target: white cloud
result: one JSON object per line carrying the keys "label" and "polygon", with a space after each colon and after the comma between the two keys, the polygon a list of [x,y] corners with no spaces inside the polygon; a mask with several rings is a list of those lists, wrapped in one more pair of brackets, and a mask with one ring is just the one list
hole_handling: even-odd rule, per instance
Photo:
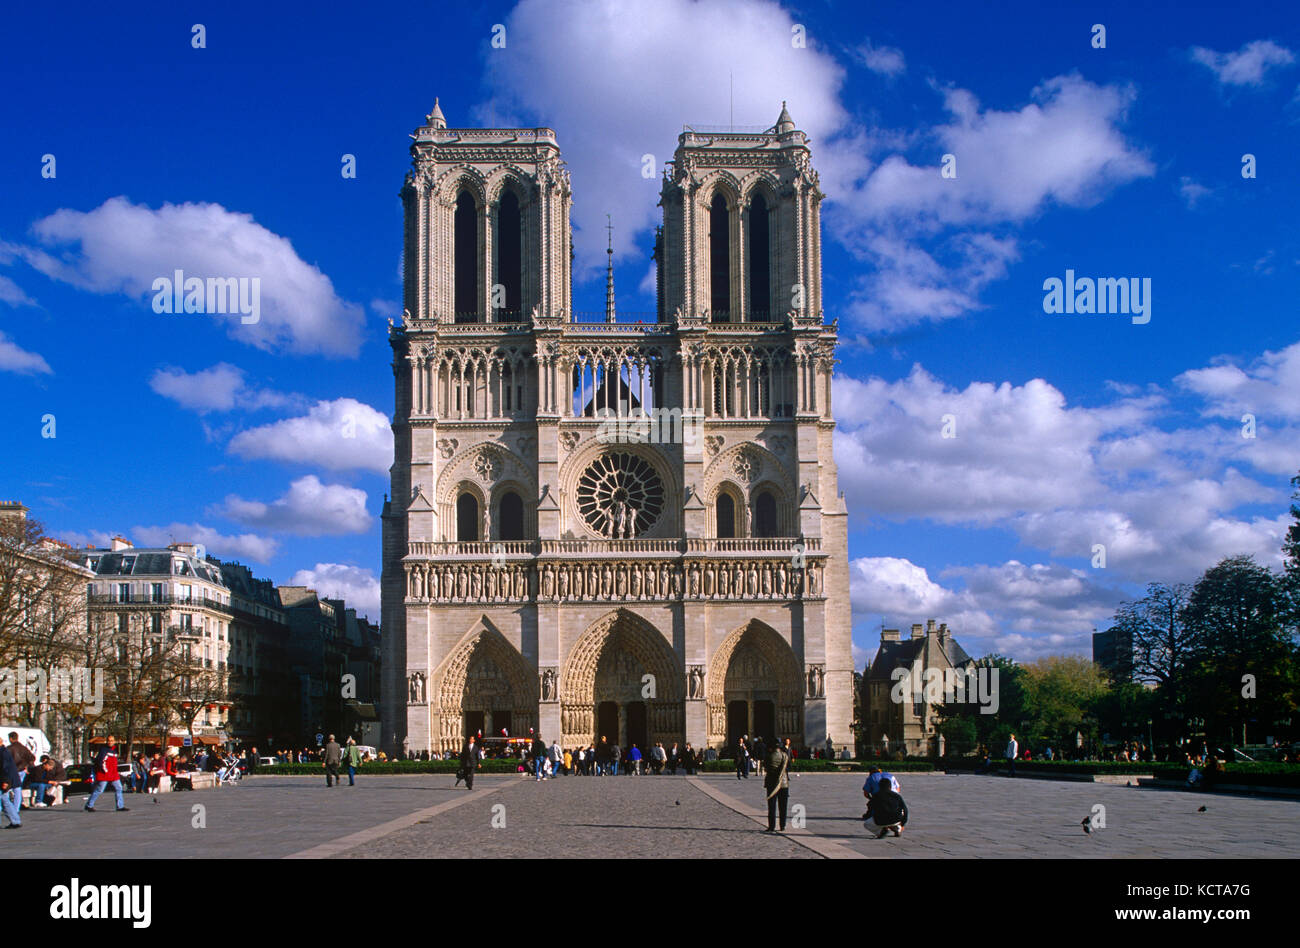
{"label": "white cloud", "polygon": [[1291,51],[1269,40],[1257,40],[1245,44],[1235,52],[1222,53],[1200,46],[1193,47],[1190,51],[1190,59],[1209,68],[1221,84],[1241,86],[1261,86],[1267,73],[1271,68],[1290,66],[1296,58]]}
{"label": "white cloud", "polygon": [[317,563],[314,568],[298,570],[286,585],[305,586],[315,589],[319,595],[325,598],[343,598],[347,606],[356,609],[358,616],[379,618],[380,612],[380,582],[369,569],[337,563]]}
{"label": "white cloud", "polygon": [[[606,212],[613,216],[615,251],[622,257],[633,247],[634,236],[657,223],[659,176],[642,178],[642,155],[653,154],[659,169],[671,156],[684,123],[728,125],[731,112],[729,95],[734,88],[734,114],[737,125],[767,127],[775,123],[784,99],[798,126],[817,140],[844,126],[848,116],[836,97],[845,72],[834,59],[817,48],[815,33],[804,49],[791,46],[794,18],[770,0],[665,0],[652,4],[629,4],[613,0],[580,3],[563,0],[522,0],[506,18],[508,51],[488,50],[485,70],[491,101],[472,116],[457,116],[454,103],[442,102],[450,124],[491,123],[543,124],[555,129],[573,178],[576,260],[575,277],[592,274],[604,264]],[[693,38],[707,37],[707,55],[692,54]]]}
{"label": "white cloud", "polygon": [[312,464],[331,470],[362,469],[386,474],[393,461],[393,440],[389,419],[381,412],[352,398],[318,402],[307,415],[283,420],[243,431],[233,437],[227,447],[230,452],[247,459],[272,459],[286,462]]}
{"label": "white cloud", "polygon": [[1190,210],[1194,209],[1197,203],[1212,193],[1212,189],[1200,184],[1192,178],[1187,176],[1180,177],[1179,193]]}
{"label": "white cloud", "polygon": [[14,307],[35,305],[35,301],[31,298],[12,279],[0,275],[0,301]]}
{"label": "white cloud", "polygon": [[225,559],[245,559],[265,563],[275,555],[279,545],[275,540],[249,533],[237,535],[224,535],[214,528],[199,524],[174,522],[166,526],[136,526],[131,533],[137,546],[154,547],[164,547],[174,543],[194,543],[204,545],[209,554]]}
{"label": "white cloud", "polygon": [[154,281],[182,270],[186,277],[260,278],[260,319],[245,325],[239,315],[156,315],[161,320],[221,321],[232,338],[263,350],[346,358],[358,354],[364,309],[338,297],[329,278],[298,256],[289,240],[256,223],[252,216],[209,203],[165,204],[156,210],[115,196],[88,213],[64,208],[35,223],[32,230],[42,247],[7,247],[45,275],[97,294],[120,293],[152,303]]}
{"label": "white cloud", "polygon": [[52,369],[44,358],[40,355],[23,349],[15,343],[9,340],[5,333],[0,332],[0,371],[6,371],[24,375],[41,374],[52,374]]}
{"label": "white cloud", "polygon": [[292,481],[285,495],[270,503],[247,500],[229,494],[222,505],[208,512],[214,516],[223,516],[246,526],[307,536],[335,535],[366,532],[371,527],[371,518],[366,508],[366,491],[341,485],[325,485],[315,475],[307,475]]}
{"label": "white cloud", "polygon": [[874,46],[869,39],[855,50],[855,54],[869,70],[888,77],[895,77],[905,71],[905,58],[903,52],[898,48],[886,46]]}
{"label": "white cloud", "polygon": [[1184,372],[1175,378],[1176,384],[1201,396],[1206,401],[1205,414],[1238,420],[1247,412],[1255,414],[1261,423],[1267,423],[1270,416],[1300,423],[1300,341],[1277,351],[1266,351],[1245,370],[1225,359],[1217,359],[1209,366]]}
{"label": "white cloud", "polygon": [[158,394],[174,401],[183,408],[201,414],[230,411],[236,408],[247,411],[263,408],[298,407],[306,401],[303,397],[249,387],[246,383],[244,369],[223,362],[206,369],[191,373],[177,367],[167,367],[156,370],[150,380],[150,387]]}

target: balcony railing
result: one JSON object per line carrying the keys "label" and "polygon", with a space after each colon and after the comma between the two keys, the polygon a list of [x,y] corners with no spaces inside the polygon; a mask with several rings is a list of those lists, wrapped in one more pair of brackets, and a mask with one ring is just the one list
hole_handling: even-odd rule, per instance
{"label": "balcony railing", "polygon": [[88,599],[89,605],[102,606],[178,606],[200,608],[208,608],[228,613],[233,611],[230,605],[205,596],[193,596],[186,598],[171,594],[156,596],[149,594],[139,594],[124,598],[114,594],[89,594]]}
{"label": "balcony railing", "polygon": [[490,557],[501,555],[508,557],[570,555],[635,554],[693,554],[697,553],[791,555],[798,553],[817,555],[822,550],[820,537],[778,537],[768,538],[750,537],[746,538],[672,538],[608,539],[593,538],[492,541],[415,541],[408,543],[408,556],[417,558]]}

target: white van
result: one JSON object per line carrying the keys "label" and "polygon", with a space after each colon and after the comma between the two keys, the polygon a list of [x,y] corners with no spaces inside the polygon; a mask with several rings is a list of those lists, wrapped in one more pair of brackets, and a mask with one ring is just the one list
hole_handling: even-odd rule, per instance
{"label": "white van", "polygon": [[35,759],[38,763],[42,756],[51,754],[51,745],[48,739],[42,731],[35,729],[5,724],[0,726],[0,737],[6,746],[10,743],[9,734],[15,731],[18,735],[19,741],[33,753]]}
{"label": "white van", "polygon": [[366,745],[357,745],[357,749],[363,756],[369,754],[369,761],[374,761],[377,759],[378,751],[374,746]]}

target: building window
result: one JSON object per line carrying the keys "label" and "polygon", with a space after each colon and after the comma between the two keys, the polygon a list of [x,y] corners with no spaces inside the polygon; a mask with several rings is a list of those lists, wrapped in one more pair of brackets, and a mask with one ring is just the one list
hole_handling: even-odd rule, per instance
{"label": "building window", "polygon": [[501,496],[498,513],[498,531],[500,540],[524,540],[524,511],[523,502],[519,495],[511,490]]}
{"label": "building window", "polygon": [[188,584],[181,584],[178,588],[178,597],[181,602],[190,602],[192,599],[192,586]]}
{"label": "building window", "polygon": [[710,207],[710,307],[713,322],[727,322],[730,318],[731,301],[730,286],[730,247],[729,216],[726,199],[721,193],[716,193]]}
{"label": "building window", "polygon": [[768,206],[762,192],[755,194],[750,202],[749,215],[749,256],[748,263],[749,319],[757,321],[769,321],[770,315],[769,220]]}
{"label": "building window", "polygon": [[496,319],[512,321],[519,319],[522,309],[521,291],[522,281],[522,233],[520,208],[518,199],[514,193],[507,190],[500,199],[497,209],[496,247],[497,257],[497,281],[504,289],[504,307],[493,314]]}
{"label": "building window", "polygon": [[719,493],[716,502],[716,534],[718,538],[723,539],[735,538],[736,534],[735,527],[735,503],[732,497],[726,493]]}
{"label": "building window", "polygon": [[163,600],[163,585],[160,583],[153,583],[151,586],[151,598],[153,603],[161,603]]}
{"label": "building window", "polygon": [[118,585],[118,602],[125,603],[130,602],[130,584],[124,583]]}
{"label": "building window", "polygon": [[757,537],[774,537],[778,536],[777,511],[775,498],[770,491],[763,491],[756,498],[754,532]]}
{"label": "building window", "polygon": [[454,309],[456,322],[476,322],[478,318],[478,209],[473,196],[467,191],[462,191],[457,200],[454,215]]}
{"label": "building window", "polygon": [[462,493],[457,500],[457,540],[463,542],[480,540],[479,532],[480,524],[478,500],[471,493]]}

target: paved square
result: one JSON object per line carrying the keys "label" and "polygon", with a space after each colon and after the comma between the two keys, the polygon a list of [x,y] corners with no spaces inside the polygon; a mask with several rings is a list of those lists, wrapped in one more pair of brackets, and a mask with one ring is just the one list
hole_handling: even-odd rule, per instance
{"label": "paved square", "polygon": [[[1300,856],[1300,801],[1131,788],[1120,786],[967,775],[900,774],[911,817],[902,838],[868,839],[862,827],[861,774],[797,774],[792,777],[791,806],[803,806],[807,826],[783,836],[765,834],[754,816],[766,812],[761,781],[725,775],[554,779],[542,783],[512,775],[480,775],[471,794],[447,775],[361,776],[356,787],[326,788],[321,778],[260,776],[213,791],[125,797],[131,812],[115,813],[111,797],[102,798],[94,814],[82,813],[83,795],[64,807],[23,812],[23,829],[0,835],[0,853],[7,857],[110,858],[346,857],[351,858],[664,858],[926,858],[1118,857],[1245,858]],[[1098,803],[1105,807],[1105,827],[1086,835],[1080,825]]]}

